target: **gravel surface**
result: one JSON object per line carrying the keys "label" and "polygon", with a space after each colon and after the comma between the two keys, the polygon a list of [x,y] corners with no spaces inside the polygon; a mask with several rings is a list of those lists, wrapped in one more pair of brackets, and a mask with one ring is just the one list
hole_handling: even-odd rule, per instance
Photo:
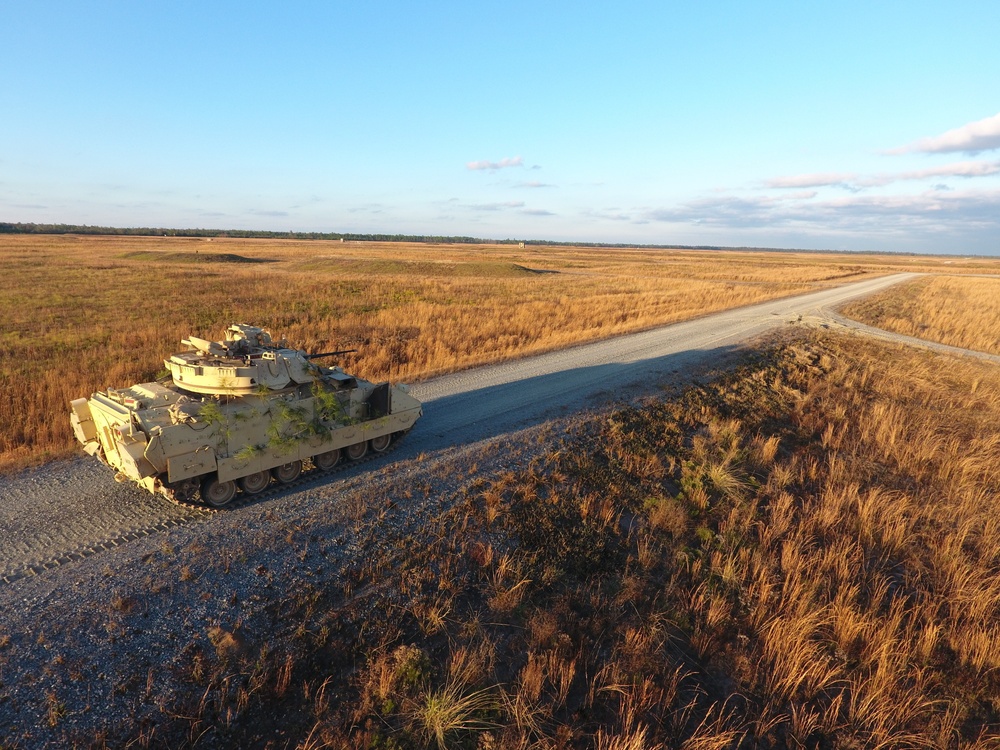
{"label": "gravel surface", "polygon": [[169,503],[162,498],[138,491],[133,485],[114,483],[112,470],[88,457],[51,464],[0,480],[0,582],[9,583],[14,579],[37,573],[48,567],[93,554],[105,548],[178,525],[205,519],[207,513]]}
{"label": "gravel surface", "polygon": [[452,501],[469,468],[491,458],[499,467],[517,469],[540,447],[530,431],[414,457],[386,456],[326,482],[210,517],[207,522],[172,528],[11,583],[0,590],[5,613],[0,631],[0,746],[32,748],[86,746],[104,737],[111,748],[141,727],[168,720],[191,668],[191,654],[198,650],[214,654],[213,633],[224,632],[256,644],[268,643],[275,617],[271,609],[295,588],[311,584],[337,586],[344,573],[383,545],[396,545],[409,538]]}
{"label": "gravel surface", "polygon": [[374,546],[405,537],[451,502],[469,471],[522,468],[540,448],[542,436],[582,409],[652,393],[663,382],[684,382],[691,370],[706,363],[723,364],[746,340],[788,323],[861,327],[833,316],[831,307],[915,276],[900,274],[718,314],[655,330],[438,378],[412,387],[413,394],[425,403],[424,416],[394,452],[365,464],[229,511],[213,514],[181,507],[128,485],[115,484],[112,471],[89,458],[57,463],[0,480],[0,573],[8,577],[0,589],[0,747],[62,747],[158,719],[176,685],[171,676],[192,640],[208,643],[210,628],[241,629],[247,638],[266,639],[266,633],[254,633],[278,588],[295,581],[331,581]]}

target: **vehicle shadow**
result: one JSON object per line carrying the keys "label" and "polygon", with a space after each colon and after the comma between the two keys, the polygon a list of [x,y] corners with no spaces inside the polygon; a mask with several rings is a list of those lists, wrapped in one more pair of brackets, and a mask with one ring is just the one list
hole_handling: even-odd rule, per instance
{"label": "vehicle shadow", "polygon": [[735,360],[744,347],[727,345],[712,348],[689,350],[627,363],[604,364],[577,368],[472,390],[424,402],[424,415],[416,424],[406,439],[406,445],[393,454],[395,459],[402,460],[416,454],[498,437],[510,432],[538,425],[553,418],[615,402],[626,402],[661,391],[665,385],[688,382],[708,366],[723,367]]}
{"label": "vehicle shadow", "polygon": [[693,349],[631,362],[586,366],[474,389],[424,402],[423,415],[408,434],[385,455],[369,455],[355,465],[341,465],[331,473],[306,473],[300,481],[286,487],[274,486],[261,496],[242,498],[235,508],[253,507],[306,490],[315,489],[423,456],[429,456],[456,447],[496,438],[583,410],[600,408],[610,404],[627,402],[662,391],[665,386],[689,383],[708,368],[717,369],[731,365],[745,349],[737,344],[702,349]]}

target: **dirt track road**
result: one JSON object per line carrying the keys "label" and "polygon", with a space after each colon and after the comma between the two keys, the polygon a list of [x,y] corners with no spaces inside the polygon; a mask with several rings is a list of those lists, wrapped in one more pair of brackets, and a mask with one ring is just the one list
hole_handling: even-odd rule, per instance
{"label": "dirt track road", "polygon": [[511,362],[460,372],[413,386],[413,394],[425,403],[425,416],[417,429],[425,450],[456,442],[448,436],[457,432],[458,439],[490,437],[514,427],[525,426],[553,414],[579,407],[605,393],[611,394],[684,369],[686,365],[722,357],[752,337],[774,327],[806,319],[833,318],[831,308],[856,297],[867,295],[912,278],[918,274],[897,274],[821,291],[713,314],[698,319]]}
{"label": "dirt track road", "polygon": [[[629,396],[650,388],[650,383],[683,371],[691,364],[719,360],[750,338],[773,327],[804,320],[834,320],[828,308],[912,278],[915,274],[898,274],[716,314],[683,323],[520,360],[444,376],[413,386],[413,394],[425,402],[425,415],[398,451],[376,462],[378,466],[501,435],[600,401],[606,396]],[[205,513],[180,507],[128,485],[116,485],[111,471],[92,460],[59,462],[4,479],[0,485],[0,578],[9,583],[179,525],[209,520]],[[358,467],[337,476],[349,478],[366,469]]]}

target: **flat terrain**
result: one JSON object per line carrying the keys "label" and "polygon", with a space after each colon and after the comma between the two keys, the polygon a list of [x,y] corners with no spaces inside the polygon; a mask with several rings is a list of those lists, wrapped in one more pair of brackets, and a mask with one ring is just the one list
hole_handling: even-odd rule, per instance
{"label": "flat terrain", "polygon": [[[762,290],[768,301],[662,327],[627,316],[636,333],[610,340],[607,325],[580,328],[569,350],[526,339],[539,355],[505,362],[500,349],[412,370],[426,414],[395,453],[228,512],[213,515],[181,507],[112,481],[110,470],[75,458],[9,474],[0,481],[0,745],[13,747],[993,747],[1000,735],[995,561],[1000,558],[1000,532],[993,521],[1000,449],[1000,377],[994,355],[944,355],[886,340],[870,344],[832,310],[915,278],[909,272],[875,278],[912,262],[923,273],[945,261],[871,258],[871,266],[830,271],[824,258],[791,254],[713,256],[717,266],[666,251],[649,266],[669,268],[654,282],[632,277],[644,254],[565,249],[564,268],[513,248],[437,248],[424,262],[456,265],[408,282],[395,264],[416,262],[370,247],[344,248],[335,275],[347,277],[351,261],[368,264],[353,294],[387,294],[371,317],[418,311],[396,293],[409,282],[435,312],[426,321],[463,309],[463,294],[510,308],[538,279],[558,279],[544,305],[585,310],[591,302],[606,315],[624,301],[656,300],[656,287],[690,263],[689,275],[680,274],[677,289],[694,288],[692,278]],[[286,292],[332,278],[316,275],[315,244],[254,256],[253,242],[192,262],[190,248],[116,248],[86,289],[100,303],[86,309],[95,321],[122,303],[121,289],[107,283],[107,298],[96,281],[135,279],[152,271],[180,286],[171,287],[189,315],[231,288],[219,321],[170,334],[213,333],[249,308],[234,308],[258,281]],[[64,294],[32,319],[31,285],[17,284],[19,325],[35,327],[37,361],[49,361],[60,346],[82,356],[68,311],[89,295]],[[344,343],[331,320],[303,307],[273,311],[302,332],[327,328],[314,349]],[[516,266],[487,279],[481,264],[502,255]],[[163,301],[136,298],[168,319],[176,313]],[[62,285],[75,275],[48,254]],[[600,308],[610,279],[624,289]],[[39,377],[39,392],[49,392],[59,378]],[[457,362],[501,361],[454,372]],[[110,329],[126,344],[128,325]],[[964,270],[990,273],[989,261]]]}
{"label": "flat terrain", "polygon": [[899,271],[996,272],[997,261],[915,257],[700,251],[358,243],[172,238],[1,235],[0,242],[0,429],[0,473],[74,454],[77,450],[67,426],[69,401],[97,390],[153,380],[163,368],[162,359],[178,349],[180,339],[192,334],[215,340],[231,322],[256,323],[312,352],[356,347],[360,353],[343,358],[345,368],[374,380],[416,381],[477,365],[493,363],[689,319],[712,312]]}
{"label": "flat terrain", "polygon": [[[400,747],[434,746],[436,734],[509,746],[533,739],[549,746],[725,745],[740,736],[767,746],[826,736],[831,747],[934,745],[944,736],[991,742],[993,649],[987,633],[999,600],[989,570],[999,545],[991,516],[1000,387],[995,366],[843,338],[824,328],[828,307],[907,279],[903,275],[723,313],[668,328],[420,383],[427,414],[396,453],[336,478],[213,517],[188,512],[120,484],[93,462],[60,463],[10,476],[0,489],[7,565],[53,555],[66,561],[40,574],[17,577],[0,589],[7,616],[0,630],[0,735],[16,748],[80,745],[332,747],[395,743]],[[790,339],[745,349],[744,341],[769,330]],[[637,410],[605,404],[663,393]],[[935,602],[964,601],[953,618]],[[63,553],[85,541],[88,551],[75,561]],[[706,367],[742,367],[721,379]]]}

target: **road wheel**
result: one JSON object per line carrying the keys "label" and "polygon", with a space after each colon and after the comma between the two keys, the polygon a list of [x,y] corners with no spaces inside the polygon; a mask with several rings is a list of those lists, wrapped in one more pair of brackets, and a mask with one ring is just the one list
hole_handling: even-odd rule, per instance
{"label": "road wheel", "polygon": [[331,469],[340,461],[340,450],[336,449],[331,451],[314,456],[312,460],[317,469],[324,471]]}
{"label": "road wheel", "polygon": [[367,453],[368,445],[366,441],[362,441],[362,442],[349,446],[345,449],[347,457],[351,460],[357,460],[363,457]]}
{"label": "road wheel", "polygon": [[165,496],[174,501],[180,503],[193,502],[199,489],[199,484],[196,479],[191,478],[183,481],[163,485],[161,491]]}
{"label": "road wheel", "polygon": [[237,489],[235,482],[231,481],[223,482],[219,482],[217,478],[213,476],[205,480],[201,486],[201,498],[208,505],[214,507],[222,507],[229,503],[235,496]]}
{"label": "road wheel", "polygon": [[249,495],[254,495],[259,493],[266,489],[270,482],[271,478],[269,473],[265,471],[260,471],[241,478],[238,483],[243,492]]}
{"label": "road wheel", "polygon": [[370,445],[373,451],[380,453],[386,451],[390,446],[392,439],[392,435],[386,435],[374,438],[370,441]]}
{"label": "road wheel", "polygon": [[302,462],[297,460],[290,463],[279,466],[271,470],[271,474],[278,482],[287,484],[292,482],[300,476],[302,469]]}

